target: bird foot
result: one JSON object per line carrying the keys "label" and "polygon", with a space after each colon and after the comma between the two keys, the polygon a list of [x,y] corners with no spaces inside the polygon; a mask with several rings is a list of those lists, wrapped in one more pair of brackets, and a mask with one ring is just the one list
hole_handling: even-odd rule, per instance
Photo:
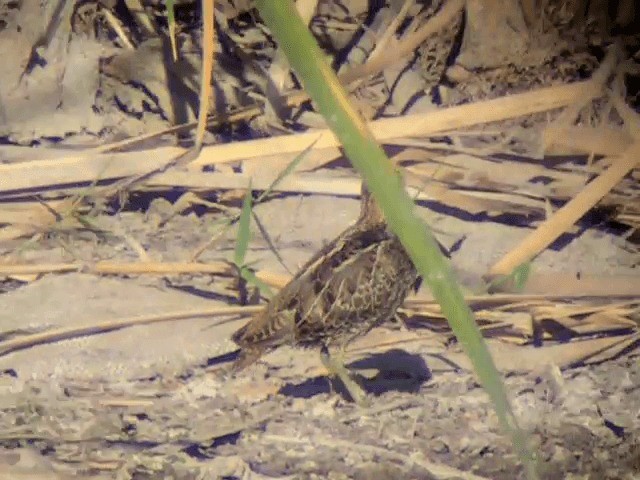
{"label": "bird foot", "polygon": [[227,366],[228,367],[221,367],[209,370],[208,373],[217,380],[222,382],[226,382],[232,379],[235,373],[231,367]]}
{"label": "bird foot", "polygon": [[321,352],[321,361],[332,377],[337,378],[341,381],[348,393],[354,403],[361,407],[366,407],[370,405],[370,403],[366,393],[362,386],[353,378],[342,362],[330,356],[327,349],[323,349]]}

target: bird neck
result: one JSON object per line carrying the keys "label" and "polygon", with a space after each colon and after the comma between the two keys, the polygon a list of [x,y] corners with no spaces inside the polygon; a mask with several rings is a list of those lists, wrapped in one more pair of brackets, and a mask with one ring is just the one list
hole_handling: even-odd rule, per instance
{"label": "bird neck", "polygon": [[386,221],[383,213],[377,202],[367,187],[364,182],[362,182],[361,191],[361,202],[360,215],[358,221],[359,224],[378,225],[386,223]]}

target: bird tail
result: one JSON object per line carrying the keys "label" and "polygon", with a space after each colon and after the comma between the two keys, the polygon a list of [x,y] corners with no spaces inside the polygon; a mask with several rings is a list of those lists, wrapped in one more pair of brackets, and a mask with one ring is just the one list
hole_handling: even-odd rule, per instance
{"label": "bird tail", "polygon": [[242,347],[236,359],[231,366],[229,370],[233,373],[237,373],[254,363],[265,353],[266,349],[259,347]]}

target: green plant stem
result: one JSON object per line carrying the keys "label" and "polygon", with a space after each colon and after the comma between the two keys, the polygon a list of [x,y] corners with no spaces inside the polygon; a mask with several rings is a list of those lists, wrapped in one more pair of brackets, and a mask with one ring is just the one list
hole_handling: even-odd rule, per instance
{"label": "green plant stem", "polygon": [[501,378],[447,261],[440,251],[436,240],[420,219],[413,213],[413,203],[393,165],[375,139],[364,121],[350,103],[346,93],[311,34],[302,21],[291,0],[257,0],[256,4],[265,22],[286,54],[291,65],[333,132],[340,140],[349,159],[362,176],[374,197],[378,202],[392,230],[397,234],[440,305],[456,336],[473,363],[479,378],[489,395],[503,427],[509,434],[530,479],[536,479],[535,464],[528,448],[526,435],[518,426],[512,410]]}

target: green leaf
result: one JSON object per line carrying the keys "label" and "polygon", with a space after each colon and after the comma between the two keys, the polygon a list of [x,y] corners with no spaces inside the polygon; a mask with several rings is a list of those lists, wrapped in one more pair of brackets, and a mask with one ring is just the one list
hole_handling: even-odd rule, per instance
{"label": "green leaf", "polygon": [[511,274],[513,280],[514,288],[517,292],[523,291],[527,281],[531,272],[531,262],[525,262],[514,269],[514,270]]}
{"label": "green leaf", "polygon": [[530,480],[537,479],[535,459],[529,447],[527,435],[520,429],[502,380],[473,316],[456,281],[449,262],[444,258],[429,228],[415,228],[422,223],[414,212],[414,204],[396,175],[397,170],[378,143],[361,115],[351,104],[347,94],[291,0],[256,0],[256,5],[262,18],[284,52],[291,66],[334,134],[339,139],[348,158],[361,175],[371,193],[380,206],[392,231],[396,233],[441,307],[462,347],[473,363],[479,379],[490,397],[504,431],[508,434]]}
{"label": "green leaf", "polygon": [[285,263],[284,260],[278,251],[269,234],[264,226],[254,211],[252,214],[254,220],[264,240],[266,241],[269,248],[272,252],[280,264],[289,274],[293,275],[293,272],[291,272]]}
{"label": "green leaf", "polygon": [[262,295],[268,298],[272,297],[273,293],[268,285],[259,279],[257,277],[253,271],[246,266],[240,268],[240,276],[246,280],[247,284],[254,285],[259,289]]}
{"label": "green leaf", "polygon": [[177,61],[177,53],[176,32],[175,9],[175,4],[174,0],[166,0],[167,15],[167,19],[169,31],[170,41],[171,44],[173,61]]}
{"label": "green leaf", "polygon": [[243,201],[242,209],[240,214],[238,231],[234,255],[234,263],[239,270],[244,266],[244,262],[250,239],[250,226],[252,206],[252,195],[251,182],[250,180],[248,189]]}
{"label": "green leaf", "polygon": [[256,203],[259,203],[270,194],[273,189],[285,178],[292,173],[299,164],[315,144],[318,140],[315,140],[295,157],[287,166],[284,170],[281,171],[277,177],[261,195],[257,199]]}
{"label": "green leaf", "polygon": [[524,288],[531,272],[531,262],[526,262],[516,267],[509,275],[500,275],[492,279],[489,283],[483,290],[487,292],[505,291],[510,291],[521,292]]}

